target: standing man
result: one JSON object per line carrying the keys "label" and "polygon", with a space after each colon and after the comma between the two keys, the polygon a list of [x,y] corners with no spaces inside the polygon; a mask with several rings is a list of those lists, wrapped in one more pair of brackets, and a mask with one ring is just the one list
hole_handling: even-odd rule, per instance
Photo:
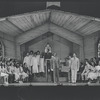
{"label": "standing man", "polygon": [[77,73],[79,70],[79,59],[77,58],[75,53],[73,53],[73,57],[71,59],[71,75],[72,83],[76,83],[77,77]]}
{"label": "standing man", "polygon": [[46,76],[47,82],[49,80],[49,76],[51,63],[51,58],[52,54],[49,52],[49,48],[46,54],[45,52],[45,56],[44,59],[45,57],[46,69]]}
{"label": "standing man", "polygon": [[55,83],[59,83],[59,58],[57,57],[57,53],[54,53],[54,54],[51,59],[51,80]]}
{"label": "standing man", "polygon": [[32,72],[31,60],[33,55],[33,51],[31,51],[27,53],[24,59],[23,63],[24,67],[25,65],[27,70],[28,70],[29,74],[29,81],[33,80],[31,78],[32,74],[31,76]]}
{"label": "standing man", "polygon": [[47,45],[45,48],[45,56],[44,56],[46,67],[46,78],[48,82],[50,70],[51,63],[51,59],[52,53],[51,52],[51,48],[48,42]]}
{"label": "standing man", "polygon": [[65,59],[67,70],[68,75],[67,78],[68,82],[71,82],[71,56],[69,56]]}
{"label": "standing man", "polygon": [[34,52],[31,50],[29,53],[29,58],[30,64],[29,69],[31,75],[32,73],[32,69],[31,62]]}

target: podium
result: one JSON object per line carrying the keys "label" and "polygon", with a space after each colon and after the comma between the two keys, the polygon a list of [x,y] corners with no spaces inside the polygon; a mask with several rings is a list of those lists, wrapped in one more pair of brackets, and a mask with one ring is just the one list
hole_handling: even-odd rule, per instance
{"label": "podium", "polygon": [[[59,79],[59,68],[52,66],[52,62],[53,64],[52,59],[47,59],[45,60],[46,66],[46,80],[48,83],[48,75],[49,71],[51,72],[51,71],[52,68],[52,73],[51,73],[50,74],[51,78],[53,82],[56,82],[57,79],[57,83],[59,81],[58,77]],[[48,67],[48,61],[50,65],[49,64],[49,68]],[[49,70],[48,72],[48,68]]]}
{"label": "podium", "polygon": [[45,59],[46,66],[45,70],[46,68],[46,80],[48,83],[48,68],[49,70],[51,69],[49,68],[48,67],[48,62],[50,63],[50,67],[49,65],[50,68],[51,67],[51,59]]}

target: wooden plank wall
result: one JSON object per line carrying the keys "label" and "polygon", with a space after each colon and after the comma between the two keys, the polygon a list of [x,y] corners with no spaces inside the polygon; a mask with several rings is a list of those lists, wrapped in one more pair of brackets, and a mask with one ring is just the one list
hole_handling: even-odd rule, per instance
{"label": "wooden plank wall", "polygon": [[69,55],[72,51],[72,42],[68,41],[67,40],[60,37],[56,35],[53,35],[53,37],[51,36],[34,44],[29,46],[29,52],[31,50],[35,51],[40,50],[42,52],[44,52],[44,49],[48,41],[51,45],[52,47],[52,52],[56,52],[57,53],[59,58],[63,59]]}
{"label": "wooden plank wall", "polygon": [[79,47],[79,46],[80,45],[73,43],[73,47],[72,50],[73,48],[73,53],[76,53],[77,57],[80,58]]}
{"label": "wooden plank wall", "polygon": [[15,48],[16,52],[15,50],[16,59],[22,60],[21,59],[21,49],[19,44],[18,43],[14,44],[16,45]]}
{"label": "wooden plank wall", "polygon": [[15,42],[13,37],[6,34],[0,32],[0,38],[3,42],[5,50],[5,57],[11,58],[15,58],[16,57],[15,52]]}
{"label": "wooden plank wall", "polygon": [[100,37],[100,31],[97,32],[92,34],[84,37],[84,51],[85,55],[84,53],[86,59],[87,57],[89,59],[93,57],[97,57],[97,42]]}

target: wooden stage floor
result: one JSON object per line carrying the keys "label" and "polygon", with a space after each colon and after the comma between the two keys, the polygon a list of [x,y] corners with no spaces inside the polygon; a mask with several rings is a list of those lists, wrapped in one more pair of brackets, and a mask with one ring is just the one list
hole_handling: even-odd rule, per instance
{"label": "wooden stage floor", "polygon": [[47,82],[45,77],[40,77],[36,78],[33,82],[29,83],[30,82],[26,83],[21,83],[23,82],[19,83],[11,83],[7,85],[5,84],[0,84],[0,86],[7,86],[11,87],[9,86],[13,87],[14,85],[14,87],[23,86],[100,86],[100,83],[92,83],[88,84],[88,83],[77,82],[76,84],[70,83],[67,82],[65,77],[61,77],[59,78],[60,84],[54,83],[52,83],[50,77],[49,78],[48,82]]}
{"label": "wooden stage floor", "polygon": [[100,86],[100,83],[89,83],[91,84],[85,83],[74,83],[76,84],[71,83],[63,82],[65,83],[61,83],[59,84],[55,83],[41,82],[33,82],[31,83],[11,83],[7,85],[5,84],[0,84],[0,86],[12,86],[10,87],[15,86],[15,87],[18,86]]}

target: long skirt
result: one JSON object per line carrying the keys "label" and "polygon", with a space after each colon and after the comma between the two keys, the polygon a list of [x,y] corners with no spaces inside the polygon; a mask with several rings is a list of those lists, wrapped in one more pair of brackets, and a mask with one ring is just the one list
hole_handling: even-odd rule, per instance
{"label": "long skirt", "polygon": [[40,61],[39,72],[44,72],[44,59],[40,58]]}
{"label": "long skirt", "polygon": [[38,73],[38,63],[37,58],[33,57],[31,61],[32,71],[32,73]]}
{"label": "long skirt", "polygon": [[15,80],[16,82],[19,78],[20,80],[20,74],[16,73],[14,73],[15,75]]}
{"label": "long skirt", "polygon": [[97,79],[98,75],[98,73],[96,72],[91,72],[93,71],[89,72],[87,78],[92,80]]}
{"label": "long skirt", "polygon": [[100,66],[97,66],[94,68],[98,71],[100,71]]}
{"label": "long skirt", "polygon": [[37,62],[34,62],[34,65],[32,67],[32,73],[38,73],[38,66]]}
{"label": "long skirt", "polygon": [[24,72],[23,72],[19,75],[22,76],[22,79],[26,79],[24,78],[28,77],[28,74]]}

